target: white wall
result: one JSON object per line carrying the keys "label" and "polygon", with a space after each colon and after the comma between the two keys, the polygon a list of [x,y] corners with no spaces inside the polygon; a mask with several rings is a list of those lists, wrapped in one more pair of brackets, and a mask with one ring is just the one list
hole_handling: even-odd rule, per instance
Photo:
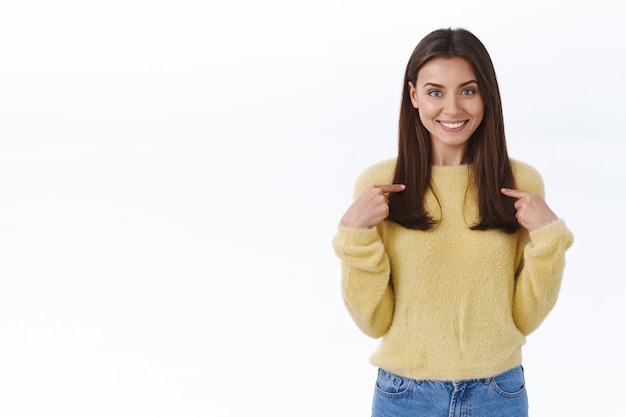
{"label": "white wall", "polygon": [[545,178],[548,202],[573,230],[577,239],[569,253],[560,301],[542,327],[529,337],[524,353],[532,416],[612,414],[625,364],[622,348],[624,277],[622,262],[625,202],[624,65],[625,14],[615,2],[528,1],[517,4],[495,1],[408,2],[338,1],[199,1],[185,0],[69,1],[4,0],[0,6],[0,416],[271,416],[368,415],[375,373],[367,358],[377,343],[360,334],[348,317],[339,295],[339,264],[330,246],[336,223],[350,201],[354,179],[365,166],[396,153],[396,126],[404,66],[415,44],[433,28],[466,27],[480,37],[492,55],[502,91],[510,155],[535,165]]}

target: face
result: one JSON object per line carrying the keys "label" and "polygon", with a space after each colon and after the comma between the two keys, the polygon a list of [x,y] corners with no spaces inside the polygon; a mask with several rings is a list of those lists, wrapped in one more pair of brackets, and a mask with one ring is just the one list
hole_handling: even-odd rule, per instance
{"label": "face", "polygon": [[409,90],[413,107],[419,110],[419,118],[430,134],[433,153],[433,163],[437,165],[457,165],[462,163],[469,138],[479,126],[483,118],[484,112],[484,107],[479,88],[474,71],[470,63],[464,59],[459,57],[450,58],[435,58],[427,62],[418,73],[416,83],[409,82]]}

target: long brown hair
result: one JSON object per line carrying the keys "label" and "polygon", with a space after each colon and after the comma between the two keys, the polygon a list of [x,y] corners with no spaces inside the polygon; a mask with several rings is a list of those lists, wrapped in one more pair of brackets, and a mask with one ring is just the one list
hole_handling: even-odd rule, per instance
{"label": "long brown hair", "polygon": [[501,229],[508,233],[512,233],[519,229],[515,216],[513,200],[501,194],[500,189],[504,187],[514,188],[514,182],[511,165],[507,154],[501,98],[494,68],[490,56],[481,41],[468,30],[447,28],[433,31],[421,40],[414,50],[406,67],[399,121],[399,147],[394,179],[394,183],[406,184],[405,192],[391,194],[389,220],[411,229],[428,230],[436,223],[425,209],[424,197],[430,186],[432,161],[430,135],[422,123],[417,110],[412,106],[408,83],[416,83],[418,72],[431,59],[439,57],[461,57],[468,61],[474,69],[484,105],[483,121],[469,139],[464,162],[470,165],[470,174],[477,191],[480,221],[470,228],[476,230]]}

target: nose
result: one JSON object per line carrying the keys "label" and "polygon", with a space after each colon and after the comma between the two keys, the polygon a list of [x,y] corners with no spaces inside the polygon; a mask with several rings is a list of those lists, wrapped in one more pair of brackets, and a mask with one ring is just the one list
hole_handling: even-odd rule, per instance
{"label": "nose", "polygon": [[449,95],[446,99],[444,105],[444,112],[447,114],[454,115],[459,113],[460,109],[458,101],[458,97],[455,95]]}

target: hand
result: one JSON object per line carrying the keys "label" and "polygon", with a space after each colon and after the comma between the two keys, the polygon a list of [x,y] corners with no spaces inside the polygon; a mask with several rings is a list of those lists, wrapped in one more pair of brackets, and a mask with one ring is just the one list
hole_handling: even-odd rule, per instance
{"label": "hand", "polygon": [[516,199],[514,205],[517,210],[516,217],[519,224],[530,231],[536,230],[558,219],[557,215],[552,211],[541,196],[534,192],[529,192],[506,188],[501,189],[502,194]]}
{"label": "hand", "polygon": [[359,229],[368,229],[375,226],[389,216],[389,205],[388,194],[390,193],[403,191],[406,187],[402,184],[397,184],[375,185],[369,184],[362,192],[344,214],[340,222],[342,226]]}

